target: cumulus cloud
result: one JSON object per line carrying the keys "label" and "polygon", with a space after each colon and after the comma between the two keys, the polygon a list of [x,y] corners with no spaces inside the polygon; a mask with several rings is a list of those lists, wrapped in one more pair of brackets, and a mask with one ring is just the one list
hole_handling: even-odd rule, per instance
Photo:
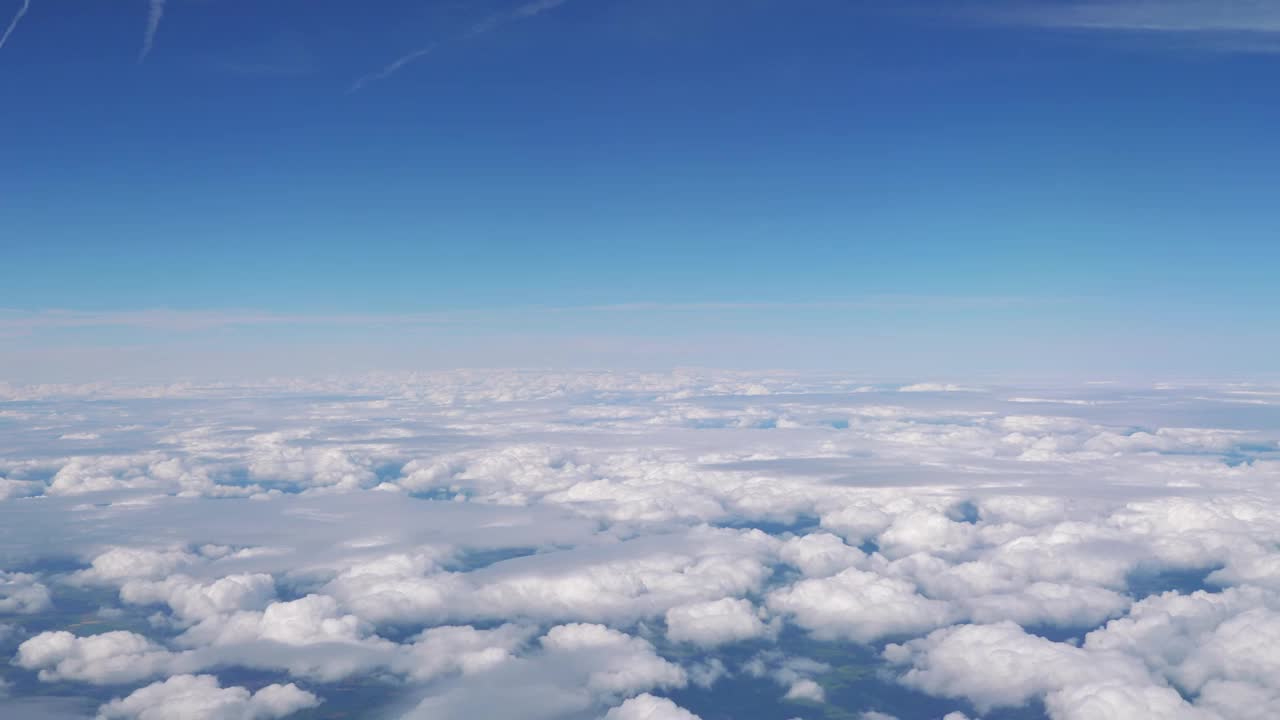
{"label": "cumulus cloud", "polygon": [[177,619],[192,623],[240,610],[264,608],[275,596],[273,576],[266,574],[228,576],[205,583],[180,575],[172,575],[161,581],[130,579],[120,587],[120,597],[124,602],[141,605],[161,603],[169,606]]}
{"label": "cumulus cloud", "polygon": [[773,591],[767,601],[769,609],[792,616],[795,622],[820,638],[829,639],[844,638],[860,642],[869,642],[883,637],[917,633],[943,625],[954,616],[953,610],[945,603],[926,598],[918,594],[914,585],[905,581],[855,569],[849,569],[829,578],[803,580],[788,588]]}
{"label": "cumulus cloud", "polygon": [[1123,653],[1079,647],[1031,635],[1011,621],[990,625],[963,625],[936,631],[925,638],[887,647],[884,654],[890,662],[909,666],[901,678],[902,683],[936,695],[968,699],[984,712],[997,707],[1017,707],[1035,699],[1045,699],[1057,718],[1167,717],[1164,713],[1193,712],[1177,692],[1159,682],[1139,659]]}
{"label": "cumulus cloud", "polygon": [[576,663],[588,669],[586,686],[595,691],[612,694],[620,694],[653,687],[680,687],[687,684],[687,676],[681,668],[657,656],[651,644],[640,638],[633,637],[601,625],[589,624],[572,624],[553,627],[541,640],[542,647],[560,661]]}
{"label": "cumulus cloud", "polygon": [[661,698],[645,693],[630,699],[610,710],[604,716],[604,720],[699,720],[698,716],[678,706],[669,699]]}
{"label": "cumulus cloud", "polygon": [[815,680],[805,678],[797,680],[792,683],[783,697],[784,700],[799,701],[805,701],[817,703],[821,703],[825,701],[825,692],[822,687]]}
{"label": "cumulus cloud", "polygon": [[[22,614],[4,642],[17,666],[52,684],[121,686],[114,712],[130,718],[179,706],[181,691],[241,718],[269,711],[251,688],[224,687],[199,673],[261,671],[325,695],[321,682],[387,682],[413,718],[688,717],[664,692],[709,702],[722,683],[763,678],[778,717],[802,713],[805,703],[847,701],[839,672],[879,656],[886,667],[866,677],[986,709],[1041,703],[1054,720],[1159,717],[1250,720],[1278,715],[1277,487],[1280,447],[1275,427],[1245,416],[1224,424],[1219,401],[1235,387],[1128,391],[1118,386],[905,392],[844,377],[699,371],[673,374],[473,372],[155,388],[0,386],[11,422],[0,472],[0,613]],[[103,606],[83,619],[112,626],[72,625],[61,613],[87,599]],[[1076,398],[1088,404],[1008,402],[1009,398]],[[59,438],[97,435],[109,449]]]}
{"label": "cumulus cloud", "polygon": [[683,605],[668,610],[666,614],[667,637],[674,642],[687,642],[703,646],[713,646],[762,636],[769,630],[750,601],[744,599],[724,598],[719,600]]}
{"label": "cumulus cloud", "polygon": [[832,533],[816,532],[788,539],[779,547],[779,556],[781,560],[795,567],[808,577],[826,577],[864,562],[867,556],[856,548],[850,546]]}
{"label": "cumulus cloud", "polygon": [[270,720],[283,717],[320,704],[320,698],[291,684],[272,684],[253,692],[241,687],[222,688],[216,677],[208,675],[178,675],[137,690],[124,698],[111,701],[100,708],[99,717],[105,720]]}
{"label": "cumulus cloud", "polygon": [[34,575],[27,573],[6,573],[0,570],[0,613],[23,614],[31,614],[43,611],[51,607],[51,596],[47,587],[38,581]]}
{"label": "cumulus cloud", "polygon": [[621,710],[624,698],[650,690],[682,688],[688,684],[688,675],[680,666],[661,657],[647,640],[598,624],[574,623],[552,627],[525,654],[484,667],[474,679],[465,675],[447,690],[429,695],[407,717],[412,718],[463,717],[473,715],[494,718],[558,718],[580,715],[595,708],[597,718],[610,706],[627,718],[641,712],[664,712],[669,710],[664,703],[641,700]]}
{"label": "cumulus cloud", "polygon": [[83,582],[114,583],[138,579],[160,579],[175,573],[179,568],[196,563],[200,559],[196,554],[180,548],[159,550],[148,548],[115,547],[105,551],[94,557],[88,569],[76,573],[75,579]]}
{"label": "cumulus cloud", "polygon": [[175,668],[173,654],[145,637],[132,632],[114,631],[86,637],[78,637],[67,631],[42,632],[20,644],[14,663],[28,670],[38,670],[39,678],[47,682],[66,680],[81,681],[96,684],[124,684],[147,678]]}
{"label": "cumulus cloud", "polygon": [[483,672],[514,659],[520,648],[526,644],[533,632],[530,628],[511,625],[505,625],[491,630],[481,630],[468,626],[448,626],[432,628],[424,631],[414,638],[405,659],[401,661],[401,667],[414,679],[427,680],[452,672],[471,674]]}

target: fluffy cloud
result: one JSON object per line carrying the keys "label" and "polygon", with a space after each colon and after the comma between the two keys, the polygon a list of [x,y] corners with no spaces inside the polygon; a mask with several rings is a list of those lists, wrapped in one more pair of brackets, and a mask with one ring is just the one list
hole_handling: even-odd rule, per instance
{"label": "fluffy cloud", "polygon": [[23,614],[39,613],[51,607],[51,598],[48,588],[39,582],[34,575],[26,573],[6,573],[0,570],[0,613]]}
{"label": "fluffy cloud", "polygon": [[631,620],[660,614],[677,605],[759,590],[769,575],[776,542],[762,532],[696,528],[686,533],[629,541],[613,546],[593,547],[554,556],[524,558],[476,573],[465,612],[478,617],[539,617],[549,619]]}
{"label": "fluffy cloud", "polygon": [[1169,718],[1173,720],[1219,720],[1214,715],[1188,704],[1177,691],[1169,687],[1130,685],[1121,681],[1070,686],[1047,695],[1046,706],[1051,716],[1057,720],[1122,720],[1126,718],[1145,717]]}
{"label": "fluffy cloud", "polygon": [[130,579],[120,587],[120,598],[127,603],[142,604],[162,603],[168,605],[177,619],[187,622],[196,622],[239,610],[262,609],[275,597],[274,579],[269,574],[243,574],[228,576],[209,582],[202,582],[183,575],[172,575],[160,581]]}
{"label": "fluffy cloud", "polygon": [[368,452],[338,447],[309,447],[298,443],[308,439],[311,432],[303,431],[266,433],[248,438],[248,469],[250,477],[265,484],[289,483],[302,486],[335,489],[355,489],[373,484],[378,479],[373,467],[376,458]]}
{"label": "fluffy cloud", "polygon": [[810,679],[799,679],[792,683],[783,697],[784,700],[799,701],[805,701],[817,703],[821,703],[825,701],[825,692],[820,684]]}
{"label": "fluffy cloud", "polygon": [[216,677],[205,675],[178,675],[135,691],[123,699],[114,700],[100,707],[99,716],[105,720],[270,720],[287,716],[300,710],[317,706],[320,698],[291,684],[272,684],[252,693],[243,687],[222,688]]}
{"label": "fluffy cloud", "polygon": [[779,558],[798,569],[805,575],[811,577],[826,577],[863,562],[866,557],[864,553],[846,544],[838,537],[829,533],[818,532],[788,539],[779,549]]}
{"label": "fluffy cloud", "polygon": [[700,720],[698,716],[678,706],[668,699],[656,697],[647,693],[634,697],[605,713],[604,720]]}
{"label": "fluffy cloud", "polygon": [[882,637],[916,633],[944,625],[954,614],[947,604],[926,598],[918,594],[914,585],[905,581],[851,568],[829,578],[803,580],[788,588],[773,591],[767,601],[769,609],[792,616],[795,622],[821,639],[845,638],[860,642],[868,642]]}
{"label": "fluffy cloud", "polygon": [[673,608],[666,613],[667,637],[674,642],[687,642],[703,646],[713,646],[762,636],[768,632],[768,628],[762,620],[750,601],[744,599],[724,598],[720,600],[684,605]]}
{"label": "fluffy cloud", "polygon": [[[182,673],[260,670],[303,682],[392,678],[414,717],[688,717],[687,711],[648,693],[677,688],[696,695],[741,673],[774,682],[780,718],[803,702],[844,700],[825,674],[884,640],[893,679],[921,691],[995,708],[1041,701],[1053,719],[1159,717],[1251,720],[1280,715],[1277,659],[1280,433],[1263,416],[1236,412],[1241,398],[1266,401],[1278,390],[1261,386],[992,388],[930,384],[879,386],[835,375],[699,372],[669,374],[460,372],[210,386],[4,388],[7,444],[0,466],[0,562],[21,572],[0,573],[0,611],[47,632],[2,639],[18,664],[48,682],[134,685]],[[128,717],[178,704],[183,687],[236,718],[264,712],[270,697],[177,676],[115,702]],[[103,605],[94,616],[131,629],[77,636],[48,610],[76,608],[87,599]],[[742,640],[759,653],[745,663],[739,655]]]}
{"label": "fluffy cloud", "polygon": [[[890,662],[909,666],[901,678],[902,683],[936,695],[968,699],[983,711],[996,707],[1020,706],[1035,698],[1051,698],[1051,706],[1063,709],[1061,717],[1082,718],[1091,716],[1074,714],[1091,709],[1095,713],[1114,704],[1120,714],[1097,714],[1097,718],[1155,717],[1161,714],[1131,713],[1142,700],[1156,703],[1149,708],[1177,708],[1166,703],[1168,693],[1180,699],[1176,692],[1157,684],[1144,664],[1130,655],[1104,650],[1085,649],[1028,634],[1015,623],[1005,622],[991,625],[963,625],[936,631],[925,638],[887,647],[884,654]],[[1114,686],[1133,692],[1122,699],[1107,697],[1090,701],[1087,689],[1101,691]]]}
{"label": "fluffy cloud", "polygon": [[38,670],[40,679],[44,681],[74,680],[98,684],[129,683],[159,674],[175,667],[173,654],[143,636],[131,632],[116,631],[85,637],[78,637],[67,631],[42,632],[20,644],[14,663],[29,670]]}
{"label": "fluffy cloud", "polygon": [[687,683],[687,676],[681,668],[656,655],[650,643],[600,625],[588,624],[572,624],[553,627],[541,640],[542,647],[557,659],[590,669],[586,681],[587,687],[597,692],[620,694],[653,687],[681,687]]}
{"label": "fluffy cloud", "polygon": [[[670,710],[663,701],[640,700],[628,706],[622,699],[652,689],[685,687],[689,677],[681,667],[660,657],[648,641],[601,625],[576,623],[551,627],[526,654],[467,670],[446,689],[434,691],[407,716],[413,720],[444,717],[535,718],[547,720],[593,714],[598,717],[610,706],[627,718],[641,712],[664,712]],[[477,644],[489,644],[490,639]]]}
{"label": "fluffy cloud", "polygon": [[146,548],[117,547],[103,552],[94,557],[89,568],[76,574],[77,579],[86,582],[117,583],[133,579],[142,579],[165,578],[180,568],[199,561],[199,556],[181,549],[157,550]]}
{"label": "fluffy cloud", "polygon": [[432,628],[424,631],[414,638],[406,655],[398,664],[408,675],[417,680],[427,680],[452,672],[467,674],[481,673],[513,659],[532,634],[530,629],[512,625],[505,625],[491,630],[478,630],[469,626],[452,626]]}

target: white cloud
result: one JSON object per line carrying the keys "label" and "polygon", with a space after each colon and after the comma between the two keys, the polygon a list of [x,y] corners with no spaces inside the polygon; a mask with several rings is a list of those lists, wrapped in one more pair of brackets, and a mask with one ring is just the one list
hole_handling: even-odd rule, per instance
{"label": "white cloud", "polygon": [[1073,697],[1076,689],[1083,686],[1102,686],[1109,682],[1145,693],[1154,683],[1145,665],[1131,656],[1117,652],[1089,650],[1027,634],[1016,623],[1004,622],[991,625],[962,625],[935,631],[925,638],[886,647],[885,656],[893,663],[909,666],[900,679],[904,684],[936,695],[968,699],[983,711],[996,707],[1014,707],[1071,688],[1066,697]]}
{"label": "white cloud", "polygon": [[977,531],[974,525],[954,521],[935,511],[920,510],[905,513],[897,517],[877,539],[883,552],[890,557],[902,556],[917,552],[954,555],[968,550],[977,541]]}
{"label": "white cloud", "polygon": [[7,573],[0,570],[0,613],[11,614],[31,614],[41,612],[51,607],[51,598],[48,588],[37,580],[36,576],[26,573]]}
{"label": "white cloud", "polygon": [[175,669],[173,654],[145,637],[132,632],[116,631],[85,637],[77,637],[66,630],[41,633],[25,641],[19,647],[14,663],[28,670],[38,670],[40,679],[47,682],[63,680],[72,680],[100,684],[129,683]]}
{"label": "white cloud", "polygon": [[1218,0],[1212,3],[1193,0],[1084,0],[1077,2],[988,4],[975,11],[978,16],[997,22],[1037,27],[1152,37],[1174,42],[1179,47],[1216,52],[1280,53],[1280,14],[1272,4],[1255,0]]}
{"label": "white cloud", "polygon": [[685,642],[708,647],[764,636],[769,630],[750,601],[744,599],[724,598],[719,600],[688,604],[670,609],[666,612],[667,637],[674,642]]}
{"label": "white cloud", "polygon": [[148,18],[142,48],[139,55],[139,62],[143,62],[150,53],[165,9],[165,0],[148,0]]}
{"label": "white cloud", "polygon": [[1220,0],[1211,4],[1194,0],[1114,0],[1105,2],[1088,0],[1081,2],[1059,3],[1043,3],[998,11],[1001,17],[1049,26],[1091,29],[1184,33],[1193,32],[1280,32],[1280,11],[1268,4],[1251,0]]}
{"label": "white cloud", "polygon": [[825,692],[821,685],[810,679],[799,679],[792,683],[783,697],[784,700],[797,701],[804,701],[816,703],[823,703],[825,700]]}
{"label": "white cloud", "polygon": [[208,675],[178,675],[135,691],[125,698],[114,700],[100,707],[99,716],[105,720],[270,720],[287,716],[301,710],[319,705],[319,698],[293,684],[272,684],[253,692],[241,687],[222,688],[216,677]]}
{"label": "white cloud", "polygon": [[646,693],[627,700],[617,707],[611,709],[604,716],[604,720],[700,720],[698,716],[678,706],[669,699],[661,698]]}
{"label": "white cloud", "polygon": [[452,672],[471,674],[483,672],[514,659],[518,650],[526,643],[532,634],[530,629],[512,625],[505,625],[492,630],[478,630],[469,626],[452,626],[432,628],[424,631],[414,638],[402,667],[416,680],[427,680]]}
{"label": "white cloud", "polygon": [[760,589],[768,576],[775,541],[760,532],[697,528],[688,532],[547,556],[526,558],[478,573],[463,613],[474,617],[539,617],[549,619],[629,620],[662,614],[674,606],[701,600],[716,599]]}
{"label": "white cloud", "polygon": [[826,577],[863,562],[867,558],[861,551],[844,543],[840,538],[832,534],[819,532],[789,539],[783,543],[779,550],[779,556],[785,562],[795,567],[808,577]]}
{"label": "white cloud", "polygon": [[3,48],[18,25],[24,16],[28,12],[30,5],[30,0],[21,0],[21,4],[4,32],[0,37],[0,48]]}
{"label": "white cloud", "polygon": [[[477,23],[461,36],[461,39],[468,39],[489,32],[502,25],[512,22],[533,17],[564,4],[568,0],[529,0],[508,11],[493,15]],[[351,87],[350,92],[359,91],[369,83],[385,79],[409,64],[430,54],[439,46],[436,42],[401,56],[380,70],[361,77]]]}
{"label": "white cloud", "polygon": [[1215,715],[1189,705],[1175,689],[1151,685],[1135,685],[1119,680],[1080,685],[1073,685],[1048,695],[1046,705],[1051,717],[1057,720],[1125,720],[1129,718],[1159,718],[1173,720],[1220,720]]}
{"label": "white cloud", "polygon": [[90,568],[77,573],[75,577],[84,582],[116,583],[136,579],[160,579],[175,573],[179,568],[190,565],[199,561],[199,556],[182,549],[157,550],[148,548],[115,547],[99,554],[92,560]]}
{"label": "white cloud", "polygon": [[[602,625],[577,623],[553,627],[519,656],[460,670],[463,675],[443,690],[434,690],[407,718],[467,717],[552,719],[573,716],[602,716],[610,706],[617,708],[624,698],[651,690],[686,687],[689,677],[681,667],[660,657],[648,641]],[[460,635],[468,647],[507,645],[526,636],[523,630],[506,629],[504,639],[486,638],[465,632]],[[631,717],[633,713],[668,710],[665,703],[640,700],[627,707],[622,717]]]}
{"label": "white cloud", "polygon": [[623,694],[654,687],[682,687],[687,684],[687,677],[682,669],[658,656],[649,642],[600,625],[590,624],[570,624],[553,627],[540,640],[542,647],[559,662],[570,663],[588,669],[585,685],[593,691],[608,694]]}
{"label": "white cloud", "polygon": [[[414,717],[556,718],[681,711],[644,693],[703,693],[738,673],[776,683],[775,700],[816,701],[840,654],[799,657],[788,624],[807,632],[809,643],[890,643],[893,677],[921,691],[995,708],[1042,701],[1056,719],[1113,717],[1262,718],[1277,715],[1280,633],[1277,572],[1278,431],[1243,415],[1224,427],[1215,389],[994,388],[990,393],[904,393],[852,377],[692,372],[673,374],[489,372],[401,375],[243,385],[0,387],[0,395],[23,402],[0,462],[0,548],[16,573],[0,574],[0,613],[63,609],[62,593],[90,596],[108,605],[90,617],[128,623],[131,633],[56,626],[30,637],[13,630],[17,664],[49,682],[132,686],[182,673],[263,670],[300,683],[378,677],[392,681]],[[1007,397],[1070,397],[1092,403],[1053,408],[1070,416],[1011,414]],[[95,435],[111,440],[111,451],[78,446],[73,457],[59,437]],[[1143,595],[1148,586],[1196,584],[1207,572],[1210,591]],[[1028,632],[1050,625],[1084,640],[1057,643]],[[758,653],[745,663],[724,645],[747,640]],[[248,689],[214,687],[211,695],[241,704]],[[82,570],[40,565],[48,558],[83,558]]]}
{"label": "white cloud", "polygon": [[902,386],[898,388],[898,392],[919,393],[956,392],[976,392],[978,389],[950,383],[922,382]]}
{"label": "white cloud", "polygon": [[130,579],[121,586],[120,597],[124,602],[142,605],[160,603],[168,605],[176,617],[185,622],[196,622],[231,612],[264,608],[275,596],[274,580],[271,575],[259,573],[227,576],[206,584],[184,575],[172,575],[160,581]]}
{"label": "white cloud", "polygon": [[823,639],[847,638],[859,642],[869,642],[883,637],[918,633],[946,624],[955,614],[947,604],[920,596],[913,585],[905,581],[855,569],[849,569],[829,578],[803,580],[788,588],[775,591],[768,596],[767,602],[769,609],[791,616],[797,624]]}

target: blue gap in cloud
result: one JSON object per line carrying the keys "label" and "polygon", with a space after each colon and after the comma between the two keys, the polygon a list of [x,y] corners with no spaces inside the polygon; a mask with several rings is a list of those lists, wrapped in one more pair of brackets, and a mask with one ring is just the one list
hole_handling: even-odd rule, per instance
{"label": "blue gap in cloud", "polygon": [[[800,717],[806,720],[857,720],[865,711],[874,710],[905,720],[936,720],[949,712],[960,711],[975,718],[980,716],[972,706],[961,700],[937,698],[899,685],[895,680],[895,669],[886,665],[881,656],[883,645],[869,646],[845,641],[827,642],[816,640],[794,627],[787,627],[774,645],[757,641],[734,644],[710,653],[701,653],[687,647],[681,649],[659,646],[663,655],[686,664],[719,659],[731,672],[709,689],[692,686],[665,694],[675,702],[705,720],[775,720],[779,718]],[[787,689],[770,677],[756,678],[743,672],[742,667],[760,652],[780,649],[787,657],[803,657],[827,664],[830,669],[812,678],[824,688],[826,703],[792,702],[781,699]],[[986,720],[1048,720],[1043,704],[1034,703],[1025,707],[994,710],[981,716]]]}
{"label": "blue gap in cloud", "polygon": [[818,530],[820,520],[817,516],[801,514],[788,521],[760,519],[746,519],[734,520],[715,524],[715,527],[739,530],[757,529],[770,535],[780,536],[785,534],[804,535]]}
{"label": "blue gap in cloud", "polygon": [[1137,600],[1171,591],[1188,594],[1198,591],[1215,591],[1219,589],[1207,582],[1208,576],[1222,567],[1216,566],[1193,568],[1140,568],[1130,573],[1127,579],[1128,593]]}
{"label": "blue gap in cloud", "polygon": [[445,564],[445,569],[457,572],[469,572],[481,569],[504,561],[533,555],[538,552],[537,548],[531,547],[508,547],[505,548],[465,549],[452,562]]}
{"label": "blue gap in cloud", "polygon": [[412,708],[414,701],[404,684],[390,677],[374,675],[362,676],[331,683],[310,682],[293,677],[282,671],[268,671],[231,666],[218,669],[216,673],[223,686],[243,686],[254,692],[268,685],[294,683],[303,689],[314,693],[323,700],[319,707],[289,715],[290,720],[317,720],[321,718],[366,718],[397,717]]}

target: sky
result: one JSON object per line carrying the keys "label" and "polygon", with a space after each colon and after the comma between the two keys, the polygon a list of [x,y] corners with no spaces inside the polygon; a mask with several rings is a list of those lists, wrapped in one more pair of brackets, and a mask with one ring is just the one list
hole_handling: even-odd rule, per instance
{"label": "sky", "polygon": [[1273,720],[1280,716],[1280,348],[1279,142],[1280,5],[1270,0],[253,0],[0,0],[0,714],[22,720],[890,720]]}
{"label": "sky", "polygon": [[1275,235],[1280,12],[1268,3],[1239,1],[837,2],[833,0],[581,0],[339,3],[322,0],[96,2],[88,0],[3,0],[0,21],[13,20],[0,45],[0,202],[4,281],[0,288],[0,371],[8,380],[47,381],[442,367],[794,367],[969,376],[1245,376],[1274,371],[1280,303]]}

